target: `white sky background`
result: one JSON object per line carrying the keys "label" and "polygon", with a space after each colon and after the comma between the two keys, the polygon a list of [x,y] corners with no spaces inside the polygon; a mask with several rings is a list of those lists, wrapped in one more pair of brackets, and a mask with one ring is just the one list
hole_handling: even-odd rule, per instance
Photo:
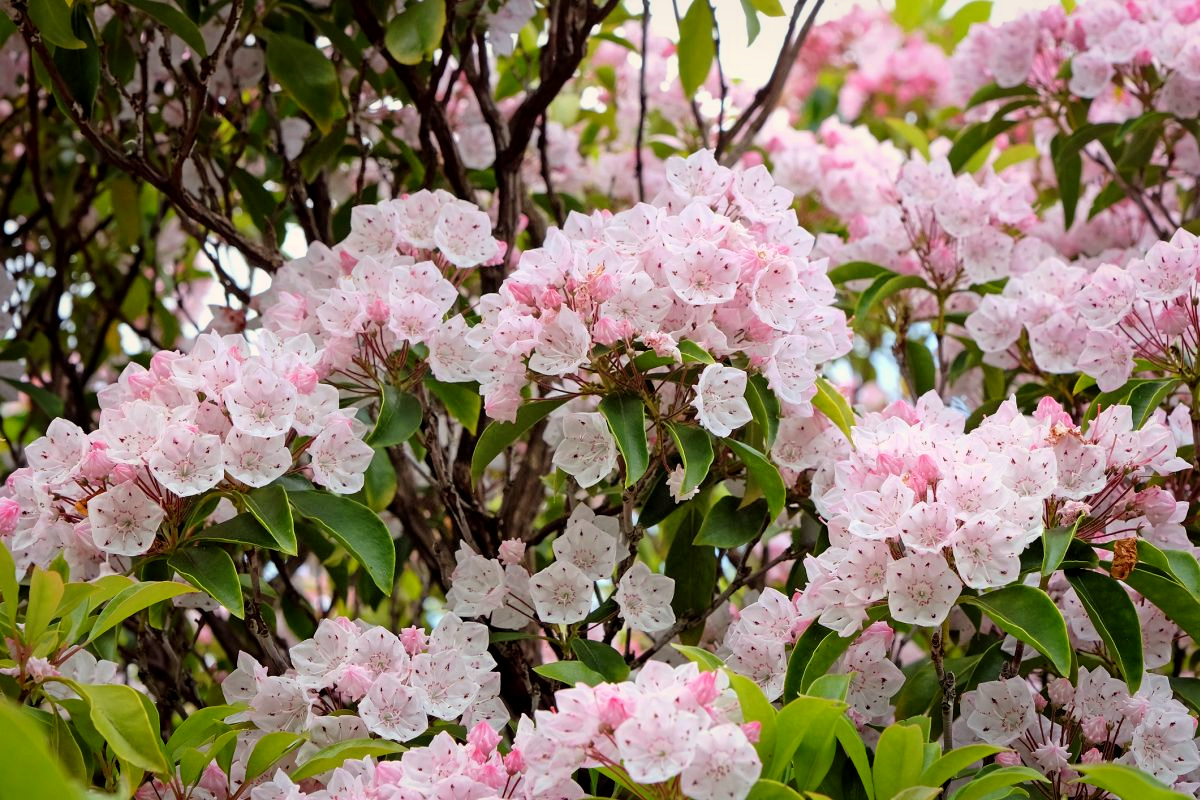
{"label": "white sky background", "polygon": [[[788,16],[773,18],[760,17],[761,31],[752,48],[747,46],[745,20],[740,0],[712,0],[721,34],[722,65],[727,75],[758,86],[765,83],[774,67],[787,28]],[[674,40],[678,34],[671,0],[650,0],[651,31]],[[1029,10],[1055,5],[1058,0],[994,0],[991,21],[1002,22],[1010,20]],[[890,0],[826,0],[816,21],[821,22],[844,15],[856,5],[871,8],[893,9],[895,3]],[[943,15],[950,16],[968,0],[948,0]],[[795,0],[780,0],[789,17],[794,7]],[[681,14],[686,12],[690,0],[677,0]],[[809,0],[808,5],[814,5],[816,0]],[[631,7],[638,7],[634,1]]]}

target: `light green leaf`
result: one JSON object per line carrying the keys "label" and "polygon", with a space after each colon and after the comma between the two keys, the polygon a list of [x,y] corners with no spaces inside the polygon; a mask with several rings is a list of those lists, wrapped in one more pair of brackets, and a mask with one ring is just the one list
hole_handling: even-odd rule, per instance
{"label": "light green leaf", "polygon": [[1015,766],[992,770],[977,776],[953,794],[953,800],[983,800],[996,797],[996,793],[1000,790],[1023,783],[1032,782],[1046,782],[1046,778],[1039,772],[1029,767]]}
{"label": "light green leaf", "polygon": [[473,436],[477,434],[477,429],[482,403],[482,398],[477,383],[443,383],[431,377],[426,377],[424,383],[431,393],[437,397],[452,417],[458,421]]}
{"label": "light green leaf", "polygon": [[20,706],[0,696],[0,776],[0,800],[33,800],[37,798],[79,800],[83,795],[81,788],[69,779],[58,758],[53,754],[46,736],[37,723],[23,712]]}
{"label": "light green leaf", "polygon": [[1049,659],[1059,674],[1066,675],[1070,671],[1072,656],[1066,625],[1061,612],[1045,592],[1035,587],[1022,585],[1012,585],[977,596],[962,596],[959,603],[977,606],[1004,631],[1032,646]]}
{"label": "light green leaf", "polygon": [[1005,751],[1006,748],[985,744],[973,744],[953,749],[940,757],[920,774],[917,783],[927,786],[941,786],[956,777],[959,773],[985,758]]}
{"label": "light green leaf", "polygon": [[724,668],[724,662],[717,656],[711,652],[702,648],[683,644],[673,643],[672,647],[686,657],[690,661],[698,665],[702,671],[710,671]]}
{"label": "light green leaf", "polygon": [[742,442],[732,439],[724,439],[725,444],[737,455],[746,468],[748,479],[748,487],[755,486],[761,490],[767,502],[770,521],[776,519],[783,510],[786,502],[786,488],[778,470],[762,453]]}
{"label": "light green leaf", "polygon": [[741,498],[727,495],[717,500],[704,518],[693,544],[727,549],[739,547],[752,541],[760,534],[767,523],[767,506],[764,500],[756,500],[745,508],[741,508]]}
{"label": "light green leaf", "polygon": [[612,433],[625,463],[625,487],[633,486],[645,473],[649,465],[649,452],[645,428],[645,406],[642,398],[632,394],[607,395],[599,402],[599,410],[605,418]]}
{"label": "light green leaf", "polygon": [[68,49],[83,49],[86,45],[73,32],[71,21],[71,9],[65,0],[29,0],[27,8],[28,16],[45,40],[56,47]]}
{"label": "light green leaf", "polygon": [[169,557],[167,565],[188,580],[192,585],[208,594],[240,620],[244,615],[244,605],[239,578],[234,564],[228,553],[219,547],[188,547],[184,546]]}
{"label": "light green leaf", "polygon": [[15,623],[19,602],[19,587],[14,559],[4,542],[0,541],[0,599],[4,604],[4,612],[10,626]]}
{"label": "light green leaf", "polygon": [[147,711],[147,704],[136,690],[126,685],[109,684],[83,685],[67,682],[75,691],[88,702],[90,709],[90,720],[111,751],[122,760],[147,771],[159,774],[167,772],[168,767],[162,748],[157,719],[152,720]]}
{"label": "light green leaf", "polygon": [[166,745],[166,755],[173,760],[183,748],[197,747],[212,738],[215,733],[229,731],[230,725],[223,720],[240,710],[245,706],[227,705],[218,705],[201,708],[190,714],[176,727]]}
{"label": "light green leaf", "polygon": [[252,780],[264,774],[285,757],[300,747],[306,740],[304,736],[286,731],[275,731],[264,734],[256,743],[249,757],[246,767],[246,780]]}
{"label": "light green leaf", "polygon": [[805,796],[785,784],[773,780],[762,778],[757,781],[747,796],[745,800],[805,800]]}
{"label": "light green leaf", "polygon": [[919,153],[927,162],[930,158],[929,143],[928,137],[924,131],[910,123],[898,118],[888,117],[884,121],[887,126],[893,133]]}
{"label": "light green leaf", "polygon": [[315,523],[324,532],[344,547],[362,566],[383,594],[390,596],[394,582],[396,550],[390,531],[378,516],[368,508],[346,497],[319,491],[289,491],[290,502],[295,510]]}
{"label": "light green leaf", "polygon": [[677,56],[680,79],[685,96],[691,97],[706,80],[711,69],[715,56],[714,20],[709,0],[693,0],[679,24],[679,37]]}
{"label": "light green leaf", "polygon": [[891,798],[907,788],[917,785],[923,767],[925,739],[920,726],[897,723],[885,729],[880,736],[876,749],[873,770],[873,779],[877,797]]}
{"label": "light green leaf", "polygon": [[769,768],[774,749],[777,711],[766,697],[761,688],[751,680],[730,670],[726,670],[732,688],[737,695],[743,718],[747,722],[758,722],[760,726],[759,737],[755,747],[765,768]]}
{"label": "light green leaf", "polygon": [[29,598],[26,611],[23,638],[30,644],[34,643],[48,627],[56,612],[65,590],[62,577],[56,572],[35,567],[31,578]]}
{"label": "light green leaf", "polygon": [[385,34],[385,47],[400,64],[410,65],[420,64],[436,49],[442,37],[446,22],[444,0],[408,0],[403,11],[388,23]]}
{"label": "light green leaf", "polygon": [[380,739],[361,738],[341,741],[320,749],[288,776],[295,782],[315,776],[340,766],[347,761],[361,759],[367,757],[379,757],[403,752],[407,749],[399,743]]}
{"label": "light green leaf", "polygon": [[1111,763],[1078,764],[1072,768],[1083,774],[1077,781],[1098,787],[1112,794],[1121,800],[1183,800],[1189,796],[1172,790],[1161,782],[1141,771],[1127,765]]}
{"label": "light green leaf", "polygon": [[90,642],[135,614],[157,603],[179,595],[196,591],[193,587],[186,584],[171,581],[137,583],[123,590],[112,599],[98,616],[86,641]]}
{"label": "light green leaf", "polygon": [[816,382],[817,392],[812,401],[813,407],[824,415],[839,428],[849,441],[853,442],[854,413],[843,395],[824,378],[818,378]]}

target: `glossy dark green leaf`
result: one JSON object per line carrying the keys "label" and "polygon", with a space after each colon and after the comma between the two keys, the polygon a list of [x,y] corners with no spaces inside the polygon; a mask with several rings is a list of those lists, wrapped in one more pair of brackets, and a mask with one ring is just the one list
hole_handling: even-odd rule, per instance
{"label": "glossy dark green leaf", "polygon": [[959,603],[978,607],[1002,630],[1031,646],[1048,658],[1060,675],[1069,674],[1072,661],[1072,652],[1065,621],[1060,611],[1047,594],[1035,586],[1013,585],[991,591],[979,596],[964,595]]}
{"label": "glossy dark green leaf", "polygon": [[89,3],[75,2],[72,7],[70,19],[71,29],[75,37],[84,44],[84,48],[57,48],[53,55],[53,60],[70,94],[70,98],[60,98],[65,102],[73,102],[78,108],[82,117],[90,119],[100,80],[100,52],[91,24]]}
{"label": "glossy dark green leaf", "polygon": [[886,275],[895,276],[895,272],[877,264],[863,261],[852,261],[829,270],[828,277],[836,286],[850,281],[867,279],[876,280],[881,276]]}
{"label": "glossy dark green leaf", "polygon": [[817,392],[812,401],[813,407],[824,415],[839,428],[849,441],[853,441],[854,413],[844,396],[824,378],[818,378],[816,384]]}
{"label": "glossy dark green leaf", "polygon": [[122,2],[139,9],[164,26],[181,39],[193,52],[203,59],[208,53],[207,48],[200,30],[190,18],[174,6],[167,3],[154,0],[122,0]]}
{"label": "glossy dark green leaf", "polygon": [[913,339],[908,339],[905,344],[907,359],[907,365],[912,378],[913,384],[912,388],[914,397],[919,397],[935,388],[937,377],[937,367],[934,362],[933,355],[925,342]]}
{"label": "glossy dark green leaf", "polygon": [[701,428],[680,423],[667,423],[667,428],[680,454],[684,468],[684,477],[679,490],[680,497],[685,497],[700,486],[707,476],[714,458],[711,439],[708,433]]}
{"label": "glossy dark green leaf", "polygon": [[769,521],[767,503],[760,498],[744,508],[741,507],[741,498],[727,495],[716,501],[707,514],[693,543],[697,545],[704,545],[725,549],[739,547],[753,541],[763,530]]}
{"label": "glossy dark green leaf", "polygon": [[761,491],[767,502],[769,514],[772,521],[782,512],[786,502],[786,488],[778,470],[763,454],[748,445],[733,439],[724,439],[723,441],[738,457],[746,468],[748,478],[747,491],[754,487]]}
{"label": "glossy dark green leaf", "polygon": [[621,682],[628,678],[630,670],[625,660],[617,650],[605,643],[581,638],[572,639],[571,646],[572,650],[580,661],[590,669],[601,675],[609,682]]}
{"label": "glossy dark green leaf", "polygon": [[419,400],[412,394],[400,391],[390,385],[381,386],[379,409],[374,427],[366,439],[367,444],[379,448],[395,446],[408,440],[420,427],[423,416],[423,409]]}
{"label": "glossy dark green leaf", "polygon": [[604,676],[591,669],[579,661],[559,661],[535,666],[533,671],[543,676],[571,686],[581,683],[591,686],[595,686],[605,682]]}
{"label": "glossy dark green leaf", "polygon": [[227,521],[208,526],[199,530],[188,539],[188,543],[219,542],[248,545],[254,547],[273,550],[279,548],[279,542],[267,530],[254,514],[247,512],[236,516]]}
{"label": "glossy dark green leaf", "polygon": [[633,486],[645,473],[649,465],[649,451],[645,427],[645,404],[639,396],[631,394],[619,394],[604,397],[599,404],[599,410],[606,420],[616,442],[625,464],[625,487]]}
{"label": "glossy dark green leaf", "polygon": [[1099,572],[1084,570],[1068,570],[1065,575],[1128,685],[1130,694],[1137,693],[1144,673],[1142,633],[1137,610],[1127,592],[1113,578]]}
{"label": "glossy dark green leaf", "polygon": [[292,514],[286,491],[280,485],[270,485],[247,492],[243,497],[247,509],[278,544],[278,549],[286,554],[293,555],[297,553],[297,545]]}
{"label": "glossy dark green leaf", "polygon": [[344,547],[363,567],[381,592],[390,596],[394,580],[396,549],[388,528],[376,514],[364,506],[345,497],[320,491],[289,492],[289,498],[295,510],[318,525],[323,531]]}
{"label": "glossy dark green leaf", "polygon": [[322,132],[328,132],[335,121],[345,115],[340,79],[333,64],[321,50],[306,41],[278,32],[259,32],[267,40],[266,55],[267,66],[273,78],[304,112],[310,116]]}
{"label": "glossy dark green leaf", "polygon": [[477,435],[478,423],[483,402],[477,383],[445,383],[427,376],[424,382],[426,386],[442,403],[451,416],[473,435]]}
{"label": "glossy dark green leaf", "polygon": [[531,401],[524,404],[518,409],[515,421],[511,422],[494,421],[484,429],[476,443],[471,462],[471,477],[476,482],[491,462],[522,435],[557,408],[568,401],[569,396],[551,399]]}
{"label": "glossy dark green leaf", "polygon": [[226,551],[217,546],[199,547],[183,546],[168,558],[168,565],[197,588],[207,593],[239,619],[243,617],[243,600],[240,581],[234,563]]}
{"label": "glossy dark green leaf", "polygon": [[856,330],[867,320],[871,312],[879,303],[903,290],[916,289],[929,289],[928,284],[918,275],[904,275],[882,274],[862,293],[855,308],[853,324]]}
{"label": "glossy dark green leaf", "polygon": [[27,7],[28,16],[45,40],[56,47],[67,49],[82,49],[87,45],[74,34],[71,18],[71,8],[65,0],[29,0]]}

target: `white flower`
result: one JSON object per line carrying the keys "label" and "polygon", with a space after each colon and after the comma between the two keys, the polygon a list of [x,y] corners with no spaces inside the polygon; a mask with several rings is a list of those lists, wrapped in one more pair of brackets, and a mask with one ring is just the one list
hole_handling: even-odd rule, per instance
{"label": "white flower", "polygon": [[[570,563],[576,567],[592,581],[610,579],[616,564],[618,539],[614,532],[607,531],[591,521],[573,513],[563,534],[559,535],[552,545],[556,559]],[[577,509],[587,507],[580,505]]]}
{"label": "white flower", "polygon": [[559,376],[568,374],[587,361],[591,340],[587,328],[577,312],[563,305],[540,329],[534,351],[529,360],[529,369],[542,374]]}
{"label": "white flower", "polygon": [[747,383],[747,374],[739,369],[712,363],[704,369],[697,384],[695,397],[693,404],[697,410],[697,416],[701,425],[716,436],[725,437],[752,419],[750,408],[744,396]]}
{"label": "white flower", "polygon": [[263,487],[284,474],[292,464],[292,454],[285,444],[286,438],[282,435],[266,438],[254,436],[232,428],[226,437],[223,449],[224,468],[234,479],[253,487]]}
{"label": "white flower", "polygon": [[698,800],[736,800],[747,795],[761,773],[762,765],[757,753],[740,727],[732,723],[725,723],[699,732],[696,738],[696,753],[690,765],[681,774],[681,787],[688,797]]}
{"label": "white flower", "polygon": [[491,234],[491,223],[488,215],[470,203],[452,200],[441,207],[434,227],[433,238],[438,248],[451,263],[460,268],[474,267],[496,257],[497,245]]}
{"label": "white flower", "polygon": [[451,587],[446,596],[447,602],[453,612],[465,617],[485,616],[500,608],[505,599],[504,570],[498,561],[486,558],[473,552],[465,543],[461,543],[456,555],[457,565],[451,576]]}
{"label": "white flower", "polygon": [[161,506],[130,481],[115,486],[89,500],[87,505],[92,537],[96,547],[109,554],[133,556],[142,554],[151,546],[165,514]]}
{"label": "white flower", "polygon": [[895,620],[927,627],[940,624],[946,617],[961,592],[962,583],[940,554],[915,554],[897,561],[891,561],[887,566],[886,586],[888,594],[889,607]]}
{"label": "white flower", "polygon": [[577,567],[567,562],[558,561],[534,575],[530,581],[530,589],[538,616],[542,622],[570,624],[584,620],[591,608],[593,582]]}
{"label": "white flower", "polygon": [[555,450],[552,461],[554,465],[574,477],[581,487],[586,488],[598,482],[610,473],[617,466],[617,447],[602,414],[595,412],[578,412],[565,415],[562,422],[563,438]]}
{"label": "white flower", "polygon": [[198,433],[189,426],[177,423],[169,427],[149,459],[148,465],[157,480],[167,488],[181,497],[197,495],[215,486],[224,476],[221,441],[216,435]]}
{"label": "white flower", "polygon": [[668,628],[676,622],[671,604],[675,582],[672,578],[652,573],[646,565],[639,560],[622,577],[614,596],[622,616],[631,628],[651,633]]}
{"label": "white flower", "polygon": [[992,745],[1005,746],[1017,739],[1034,721],[1036,714],[1030,687],[1023,678],[1016,677],[1005,680],[982,683],[977,689],[973,710],[967,718],[967,725],[977,736]]}
{"label": "white flower", "polygon": [[359,714],[371,732],[387,739],[403,742],[412,739],[424,732],[428,726],[428,717],[418,691],[408,686],[395,674],[385,673],[374,682],[359,706]]}

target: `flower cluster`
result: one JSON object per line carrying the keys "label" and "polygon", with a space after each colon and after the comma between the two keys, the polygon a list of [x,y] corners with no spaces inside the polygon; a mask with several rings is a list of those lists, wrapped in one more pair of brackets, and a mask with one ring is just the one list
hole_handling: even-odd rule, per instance
{"label": "flower cluster", "polygon": [[579,768],[607,767],[635,784],[652,787],[677,781],[683,795],[696,800],[743,800],[761,773],[761,763],[753,745],[758,733],[758,723],[741,724],[738,702],[723,671],[700,671],[693,663],[673,668],[661,662],[649,661],[632,681],[588,687],[582,684],[555,693],[555,711],[536,711],[533,719],[521,718],[512,750],[519,753],[525,765],[525,777],[534,793],[560,786]]}
{"label": "flower cluster", "polygon": [[1077,682],[1054,677],[1041,693],[1022,677],[984,683],[961,697],[961,714],[954,726],[957,741],[979,741],[1013,748],[1013,752],[1000,754],[996,759],[1007,765],[1025,764],[1042,772],[1055,784],[1055,793],[1078,776],[1072,766],[1111,760],[1136,766],[1190,796],[1199,787],[1200,754],[1195,737],[1197,721],[1174,696],[1166,676],[1147,673],[1138,691],[1131,696],[1125,683],[1112,677],[1103,667],[1080,668]]}
{"label": "flower cluster", "polygon": [[[394,366],[393,354],[420,344],[461,337],[464,324],[460,316],[445,320],[460,298],[458,286],[473,267],[497,262],[504,248],[491,235],[491,219],[475,205],[456,199],[446,192],[422,190],[398,199],[353,207],[350,236],[332,248],[314,242],[304,257],[290,262],[275,275],[270,291],[256,300],[263,313],[264,328],[281,336],[308,335],[320,346],[322,370],[360,379],[363,362],[385,368]],[[429,362],[440,379],[455,379],[457,371],[434,357]]]}
{"label": "flower cluster", "polygon": [[47,565],[62,551],[74,577],[84,580],[118,567],[112,558],[137,556],[153,550],[161,530],[181,525],[197,497],[213,489],[261,487],[290,472],[306,468],[315,482],[338,494],[358,491],[374,451],[361,440],[366,427],[355,418],[355,408],[341,409],[338,389],[319,380],[320,350],[306,334],[282,338],[264,331],[254,345],[242,335],[201,334],[189,352],[161,351],[152,358],[148,369],[131,362],[116,381],[99,391],[100,422],[90,434],[66,419],[54,419],[43,436],[25,449],[29,466],[12,473],[0,499],[0,532],[22,570],[30,564]]}
{"label": "flower cluster", "polygon": [[[834,292],[822,262],[808,259],[813,239],[796,221],[790,192],[776,185],[764,166],[736,172],[718,164],[709,150],[685,158],[673,157],[667,161],[667,186],[651,205],[643,203],[616,214],[572,215],[563,229],[550,231],[542,248],[525,252],[498,294],[484,296],[478,303],[481,322],[468,330],[464,326],[430,342],[430,357],[439,380],[479,380],[490,417],[511,420],[521,400],[521,391],[530,381],[571,394],[588,394],[599,374],[628,378],[633,358],[641,348],[680,362],[679,344],[686,338],[720,360],[738,356],[762,373],[784,403],[805,407],[815,392],[816,366],[846,352],[851,344],[843,314],[832,306]],[[718,401],[739,392],[744,370],[712,372]],[[570,423],[593,445],[586,419]],[[736,415],[709,429],[725,436]]]}
{"label": "flower cluster", "polygon": [[[1057,6],[1024,15],[1001,26],[975,25],[953,55],[951,65],[956,91],[962,101],[980,87],[992,81],[1004,88],[1030,82],[1051,90],[1062,83],[1060,65],[1069,60],[1067,88],[1074,95],[1091,99],[1127,90],[1129,97],[1121,100],[1129,117],[1157,108],[1186,118],[1200,115],[1200,12],[1189,0],[1089,0],[1067,15]],[[1155,92],[1146,92],[1147,68],[1151,68],[1163,81]]]}
{"label": "flower cluster", "polygon": [[1041,535],[1043,528],[1080,523],[1076,535],[1085,540],[1136,535],[1156,537],[1148,506],[1161,500],[1156,489],[1140,499],[1135,482],[1152,474],[1169,474],[1188,466],[1175,455],[1175,440],[1165,421],[1153,420],[1136,430],[1129,406],[1112,406],[1101,411],[1084,433],[1054,401],[1045,398],[1032,418],[1021,415],[1011,399],[972,432],[964,433],[964,417],[929,392],[914,406],[898,401],[881,413],[865,415],[856,429],[855,448],[849,459],[820,469],[813,479],[814,502],[829,524],[830,548],[805,560],[808,584],[797,602],[798,612],[848,636],[860,628],[870,605],[886,598],[893,620],[925,627],[942,623],[965,586],[981,590],[1008,585],[1020,579],[1020,553]]}
{"label": "flower cluster", "polygon": [[986,296],[965,323],[968,331],[993,362],[1007,367],[1021,362],[1019,343],[1023,331],[1027,333],[1028,348],[1034,364],[1041,371],[1053,374],[1081,372],[1094,378],[1101,391],[1113,391],[1126,383],[1134,369],[1136,359],[1143,359],[1168,374],[1187,374],[1200,344],[1200,323],[1196,315],[1197,270],[1200,266],[1200,238],[1181,229],[1168,241],[1155,242],[1145,254],[1123,266],[1104,262],[1092,270],[1055,259],[1044,260],[1036,269],[1010,280],[1001,294]]}
{"label": "flower cluster", "polygon": [[[516,539],[501,543],[499,559],[488,559],[472,551],[465,543],[461,544],[446,601],[451,611],[465,617],[488,617],[492,626],[507,629],[520,629],[532,622],[567,625],[581,622],[589,615],[599,591],[596,583],[611,583],[620,552],[625,552],[618,519],[597,515],[583,503],[574,508],[563,530],[552,543],[555,561],[532,576],[521,563],[526,545]],[[676,621],[671,605],[675,580],[652,572],[640,560],[622,574],[612,595],[623,618],[631,628],[652,633],[669,627]]]}
{"label": "flower cluster", "polygon": [[[429,634],[414,626],[396,635],[384,628],[342,618],[323,619],[313,638],[290,648],[293,669],[282,675],[271,676],[250,654],[240,653],[237,669],[224,678],[221,688],[228,703],[247,703],[247,710],[234,716],[229,721],[249,721],[262,731],[289,731],[299,733],[315,728],[339,730],[342,739],[371,733],[393,741],[407,742],[428,730],[430,717],[442,720],[459,720],[468,727],[482,721],[501,729],[509,716],[499,696],[500,683],[493,657],[487,653],[488,640],[487,627],[447,614]],[[357,716],[334,713],[355,706]]]}

